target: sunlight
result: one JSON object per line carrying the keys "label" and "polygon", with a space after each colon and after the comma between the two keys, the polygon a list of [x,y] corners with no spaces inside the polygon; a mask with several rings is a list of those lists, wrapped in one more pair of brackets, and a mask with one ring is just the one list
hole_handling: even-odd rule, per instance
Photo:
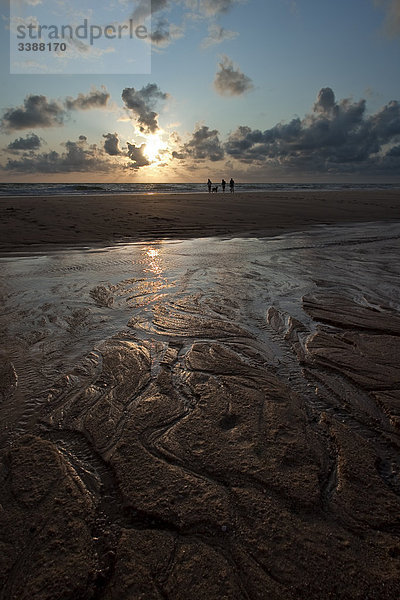
{"label": "sunlight", "polygon": [[161,160],[160,153],[163,150],[167,148],[167,143],[162,140],[160,132],[154,134],[149,134],[146,138],[145,142],[146,146],[145,147],[144,153],[151,163],[159,162]]}
{"label": "sunlight", "polygon": [[153,259],[159,255],[159,250],[157,249],[148,249],[146,253],[149,257]]}
{"label": "sunlight", "polygon": [[154,274],[152,275],[160,276],[163,272],[163,268],[160,250],[159,248],[149,247],[143,249],[144,253],[148,257],[147,264],[147,268],[144,269],[145,271]]}

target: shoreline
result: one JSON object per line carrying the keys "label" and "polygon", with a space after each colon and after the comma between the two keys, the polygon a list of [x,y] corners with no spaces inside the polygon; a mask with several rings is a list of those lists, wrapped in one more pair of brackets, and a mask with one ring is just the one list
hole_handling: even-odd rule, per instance
{"label": "shoreline", "polygon": [[[397,187],[392,187],[388,188],[382,187],[371,188],[360,185],[360,187],[353,186],[350,188],[317,188],[312,189],[300,187],[277,189],[240,189],[239,185],[235,186],[235,195],[244,194],[262,194],[266,195],[285,194],[294,194],[303,193],[307,194],[320,193],[366,193],[376,193],[387,192],[400,193],[400,182]],[[107,191],[101,192],[97,191],[85,192],[83,190],[72,192],[52,193],[48,192],[44,195],[48,198],[67,197],[82,197],[137,196],[177,196],[184,195],[189,196],[193,195],[214,196],[215,192],[209,192],[206,188],[201,190],[181,191],[174,190],[172,191]],[[4,194],[0,193],[0,203],[2,199],[23,198],[39,198],[43,197],[43,193],[33,194],[26,193],[22,194]],[[231,195],[229,188],[224,192],[219,189],[217,195],[222,197]]]}
{"label": "shoreline", "polygon": [[224,236],[246,237],[251,236],[268,237],[292,231],[307,230],[317,225],[331,225],[400,220],[400,191],[342,190],[338,191],[277,192],[245,192],[209,194],[205,193],[177,193],[40,196],[6,196],[0,200],[0,253],[53,247],[58,248],[85,246],[109,246],[126,243],[164,239],[185,239]]}
{"label": "shoreline", "polygon": [[395,223],[400,223],[400,217],[395,220],[358,221],[354,222],[339,222],[328,224],[315,224],[301,229],[263,230],[235,233],[216,234],[207,236],[203,235],[180,237],[164,235],[163,237],[145,236],[136,239],[114,240],[107,243],[99,241],[65,245],[60,243],[34,243],[9,249],[4,247],[0,243],[0,261],[23,258],[48,256],[52,255],[74,253],[84,253],[110,251],[128,247],[163,243],[168,244],[173,244],[195,240],[205,240],[227,242],[233,241],[256,240],[281,238],[281,236],[301,234],[313,235],[319,231],[334,228],[344,228],[348,226],[361,227],[377,225],[383,226]]}

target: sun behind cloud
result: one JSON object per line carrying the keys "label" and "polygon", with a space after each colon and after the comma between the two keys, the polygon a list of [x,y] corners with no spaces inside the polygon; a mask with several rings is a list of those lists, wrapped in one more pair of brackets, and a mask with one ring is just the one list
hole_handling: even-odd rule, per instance
{"label": "sun behind cloud", "polygon": [[162,151],[167,149],[168,144],[162,139],[162,132],[158,131],[157,133],[153,134],[149,134],[145,136],[145,143],[144,154],[148,159],[152,165],[159,163],[162,159],[161,154]]}

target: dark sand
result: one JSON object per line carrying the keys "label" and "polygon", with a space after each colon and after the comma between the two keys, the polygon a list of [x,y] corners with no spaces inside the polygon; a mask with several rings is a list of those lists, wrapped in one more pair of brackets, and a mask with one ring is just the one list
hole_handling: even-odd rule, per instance
{"label": "dark sand", "polygon": [[288,193],[184,194],[179,195],[169,194],[120,196],[20,197],[0,198],[0,251],[36,245],[109,244],[124,241],[141,241],[151,239],[181,239],[220,235],[270,235],[310,228],[315,225],[400,219],[400,191],[341,191],[337,192]]}
{"label": "dark sand", "polygon": [[[1,331],[3,346],[0,361],[0,600],[393,600],[400,597],[400,313],[376,292],[371,299],[359,285],[360,271],[336,273],[335,246],[329,246],[326,274],[314,271],[323,249],[308,238],[305,249],[296,251],[314,290],[298,299],[297,319],[276,303],[277,289],[268,291],[270,300],[254,315],[245,311],[259,291],[271,287],[267,267],[283,274],[280,298],[296,292],[275,251],[267,265],[257,256],[246,274],[233,271],[210,284],[215,265],[204,278],[204,289],[193,293],[188,285],[196,270],[187,268],[180,280],[165,285],[166,276],[155,264],[142,276],[108,284],[100,271],[94,287],[77,307],[65,291],[58,306],[40,301],[37,313],[24,310],[23,298],[4,283],[1,292],[6,312]],[[2,199],[1,245],[3,250],[50,244],[112,243],[120,240],[204,235],[275,232],[325,223],[399,219],[397,193],[254,195],[149,198]],[[66,357],[86,334],[89,315],[116,310],[119,295],[133,313],[125,329],[109,335],[82,358],[67,367],[52,332],[63,332]],[[365,269],[379,261],[373,246],[348,244],[349,269]],[[80,264],[64,258],[48,267],[59,271],[58,285],[67,289],[69,273],[79,273]],[[383,264],[380,281],[392,290],[400,289],[394,265]],[[394,239],[386,248],[389,258],[398,244]]]}

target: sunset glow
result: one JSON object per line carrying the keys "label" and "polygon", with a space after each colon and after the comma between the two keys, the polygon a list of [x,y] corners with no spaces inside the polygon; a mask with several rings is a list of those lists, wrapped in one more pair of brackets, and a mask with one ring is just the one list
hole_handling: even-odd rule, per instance
{"label": "sunset glow", "polygon": [[146,138],[145,144],[146,144],[144,152],[145,156],[149,159],[150,163],[154,166],[161,162],[162,158],[160,153],[167,148],[167,144],[163,141],[161,136],[162,134],[160,131],[159,133],[150,135]]}
{"label": "sunset glow", "polygon": [[397,0],[356,0],[325,3],[278,0],[269,3],[262,0],[126,0],[111,4],[82,0],[78,3],[46,0],[10,0],[10,15],[2,2],[2,85],[0,170],[3,182],[52,181],[207,182],[232,177],[241,182],[263,182],[397,180],[400,174],[398,65],[400,61],[400,9]]}

